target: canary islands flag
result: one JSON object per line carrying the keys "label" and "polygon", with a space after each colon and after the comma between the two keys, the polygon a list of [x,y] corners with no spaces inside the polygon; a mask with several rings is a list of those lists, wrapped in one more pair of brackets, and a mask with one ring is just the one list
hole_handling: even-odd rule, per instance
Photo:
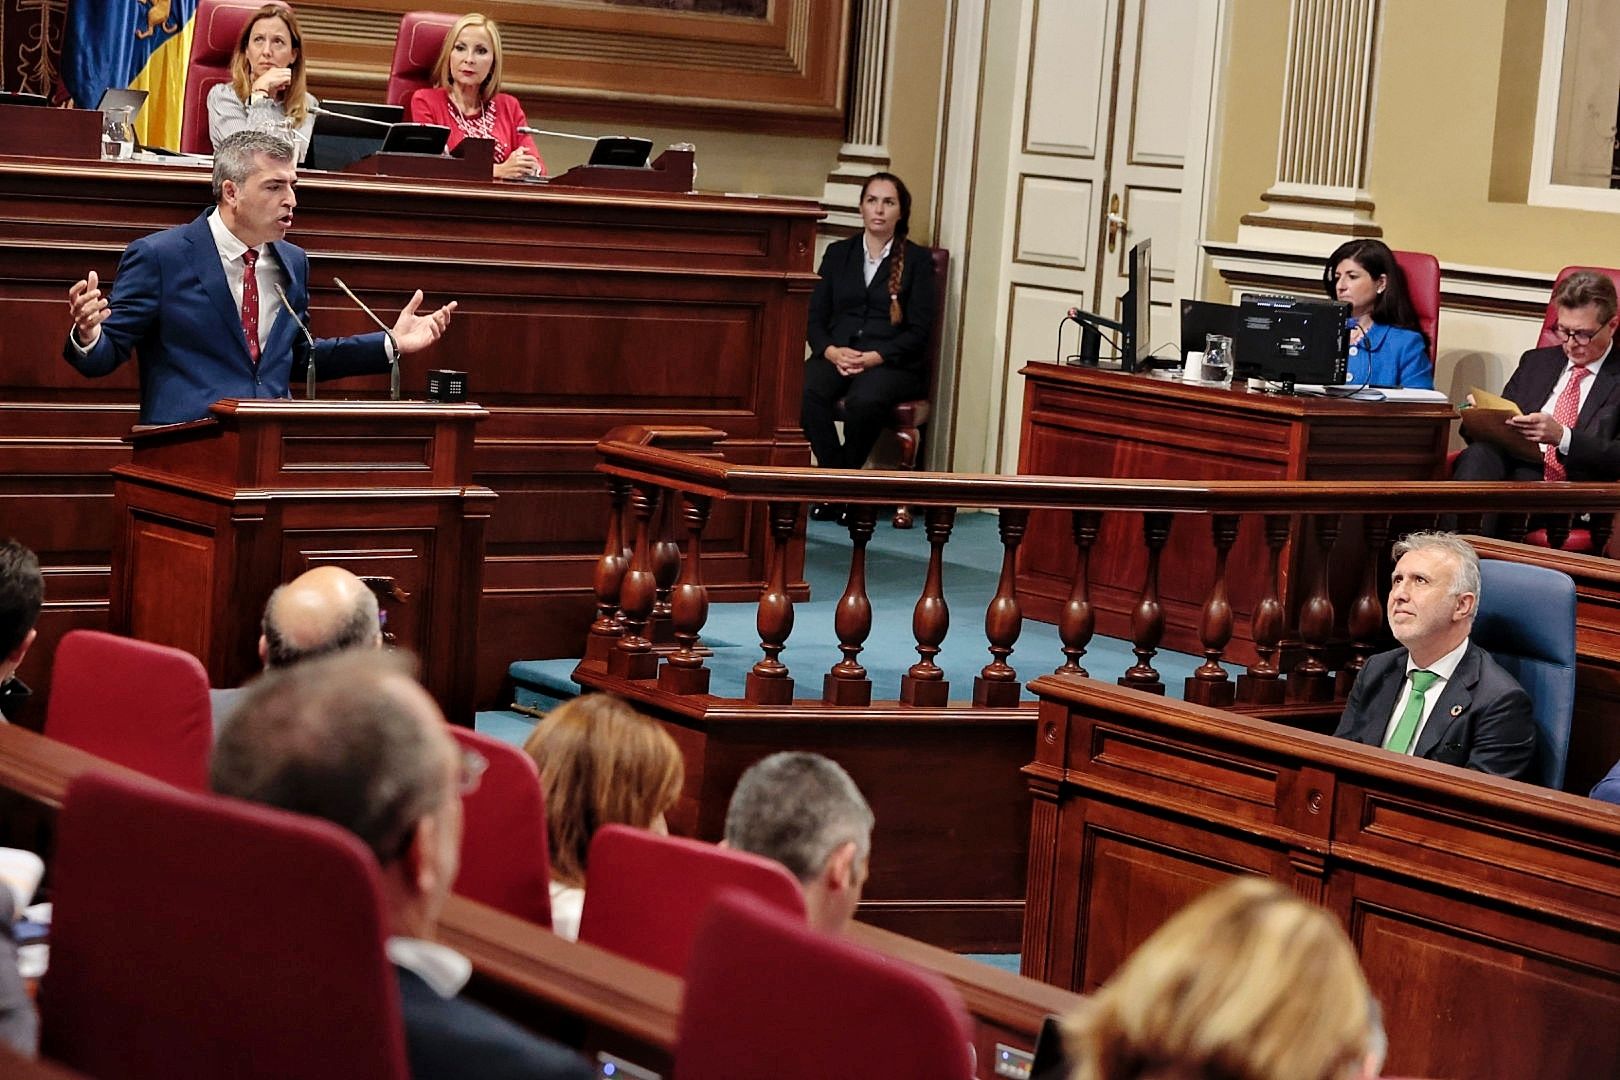
{"label": "canary islands flag", "polygon": [[146,89],[150,95],[135,124],[141,143],[175,149],[179,148],[186,74],[198,0],[70,0],[63,49],[63,76],[77,106],[94,109],[107,88]]}

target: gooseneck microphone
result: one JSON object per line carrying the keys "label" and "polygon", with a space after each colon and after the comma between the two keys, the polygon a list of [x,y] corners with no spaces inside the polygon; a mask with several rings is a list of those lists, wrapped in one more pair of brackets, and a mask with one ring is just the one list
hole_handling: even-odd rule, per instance
{"label": "gooseneck microphone", "polygon": [[390,362],[390,386],[391,400],[400,401],[400,373],[399,362],[400,350],[391,330],[341,279],[334,276],[334,282],[361,310],[365,312],[384,333],[390,346],[389,354]]}
{"label": "gooseneck microphone", "polygon": [[392,122],[379,120],[370,117],[327,109],[318,105],[313,105],[308,109],[312,113],[374,126],[389,129],[396,125]]}
{"label": "gooseneck microphone", "polygon": [[519,126],[514,129],[521,134],[540,135],[594,142],[600,141],[597,136],[580,135],[573,133],[541,129],[528,126]]}
{"label": "gooseneck microphone", "polygon": [[293,308],[280,284],[276,283],[274,288],[283,305],[284,309],[304,335],[309,348],[306,367],[306,399],[315,401],[317,376],[314,356],[315,340],[309,329]]}

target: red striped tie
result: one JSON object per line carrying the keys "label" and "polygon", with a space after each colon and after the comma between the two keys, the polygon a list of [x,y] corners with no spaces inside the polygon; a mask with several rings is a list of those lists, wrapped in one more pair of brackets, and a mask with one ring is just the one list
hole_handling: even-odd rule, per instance
{"label": "red striped tie", "polygon": [[242,256],[244,267],[241,319],[248,351],[254,365],[258,363],[260,355],[259,330],[259,299],[256,279],[255,264],[258,254],[255,249],[248,249]]}
{"label": "red striped tie", "polygon": [[[1553,417],[1565,429],[1573,429],[1578,419],[1580,408],[1580,382],[1591,373],[1586,366],[1572,367],[1570,378],[1554,404]],[[1563,481],[1567,479],[1566,469],[1558,459],[1556,446],[1548,445],[1543,448],[1544,466],[1544,479],[1548,481]]]}

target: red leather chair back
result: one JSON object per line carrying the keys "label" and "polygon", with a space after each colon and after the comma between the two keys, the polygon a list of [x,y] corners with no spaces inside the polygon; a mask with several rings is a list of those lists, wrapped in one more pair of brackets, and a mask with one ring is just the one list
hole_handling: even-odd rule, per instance
{"label": "red leather chair back", "polygon": [[184,153],[211,154],[213,149],[209,138],[206,99],[213,86],[230,81],[230,65],[237,41],[249,17],[267,2],[275,2],[284,7],[289,6],[277,0],[199,0],[195,21],[184,95],[180,151]]}
{"label": "red leather chair back", "polygon": [[54,658],[44,734],[180,787],[199,791],[207,789],[208,762],[212,741],[212,715],[207,674],[197,659],[182,650],[96,631],[75,630],[62,637]]}
{"label": "red leather chair back", "polygon": [[1409,297],[1417,314],[1420,327],[1427,338],[1431,367],[1436,363],[1441,296],[1441,272],[1437,258],[1428,252],[1394,251],[1393,255],[1404,276]]}
{"label": "red leather chair back", "polygon": [[390,104],[407,105],[410,97],[415,91],[431,85],[431,74],[449,29],[459,19],[458,15],[429,11],[407,12],[401,20],[391,64],[386,100]]}
{"label": "red leather chair back", "polygon": [[726,888],[741,890],[803,923],[806,910],[799,882],[782,866],[771,860],[693,840],[663,836],[620,825],[607,825],[595,832],[589,848],[587,883],[579,939],[678,977],[685,970],[700,923],[713,899]]}
{"label": "red leather chair back", "polygon": [[464,824],[460,869],[454,892],[542,926],[551,927],[549,853],[543,794],[537,768],[530,756],[503,741],[451,724],[451,733],[463,749],[476,751],[488,763],[476,790],[463,796]]}
{"label": "red leather chair back", "polygon": [[[1557,323],[1557,310],[1550,296],[1537,344],[1538,348],[1560,344],[1553,331]],[[1555,281],[1554,290],[1571,274],[1581,270],[1592,270],[1606,275],[1616,283],[1616,288],[1620,291],[1620,269],[1601,267],[1566,266],[1559,273]]]}
{"label": "red leather chair back", "polygon": [[151,1080],[198,1077],[408,1080],[396,977],[384,953],[387,920],[374,857],[354,837],[330,823],[224,798],[190,793],[149,782],[88,773],[72,784],[58,820],[57,849],[52,863],[54,908],[50,968],[41,989],[42,1053],[90,1076]]}
{"label": "red leather chair back", "polygon": [[726,893],[707,912],[687,968],[674,1063],[680,1080],[724,1080],[745,1076],[769,1076],[776,1080],[815,1080],[833,1076],[860,1080],[970,1080],[973,1074],[969,1026],[960,997],[940,981],[903,963],[818,932],[750,897]]}

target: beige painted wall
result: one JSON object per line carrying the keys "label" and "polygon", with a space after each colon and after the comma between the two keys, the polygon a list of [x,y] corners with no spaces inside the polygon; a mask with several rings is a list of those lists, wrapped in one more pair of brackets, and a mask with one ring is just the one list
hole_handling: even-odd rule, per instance
{"label": "beige painted wall", "polygon": [[[1525,199],[1546,0],[1384,0],[1368,176],[1375,217],[1392,246],[1434,252],[1443,262],[1549,273],[1574,262],[1613,265],[1620,256],[1620,215],[1526,205]],[[1273,181],[1288,8],[1288,0],[1232,0],[1228,53],[1221,74],[1222,100],[1209,237],[1235,240],[1240,216],[1263,208],[1259,196]]]}

